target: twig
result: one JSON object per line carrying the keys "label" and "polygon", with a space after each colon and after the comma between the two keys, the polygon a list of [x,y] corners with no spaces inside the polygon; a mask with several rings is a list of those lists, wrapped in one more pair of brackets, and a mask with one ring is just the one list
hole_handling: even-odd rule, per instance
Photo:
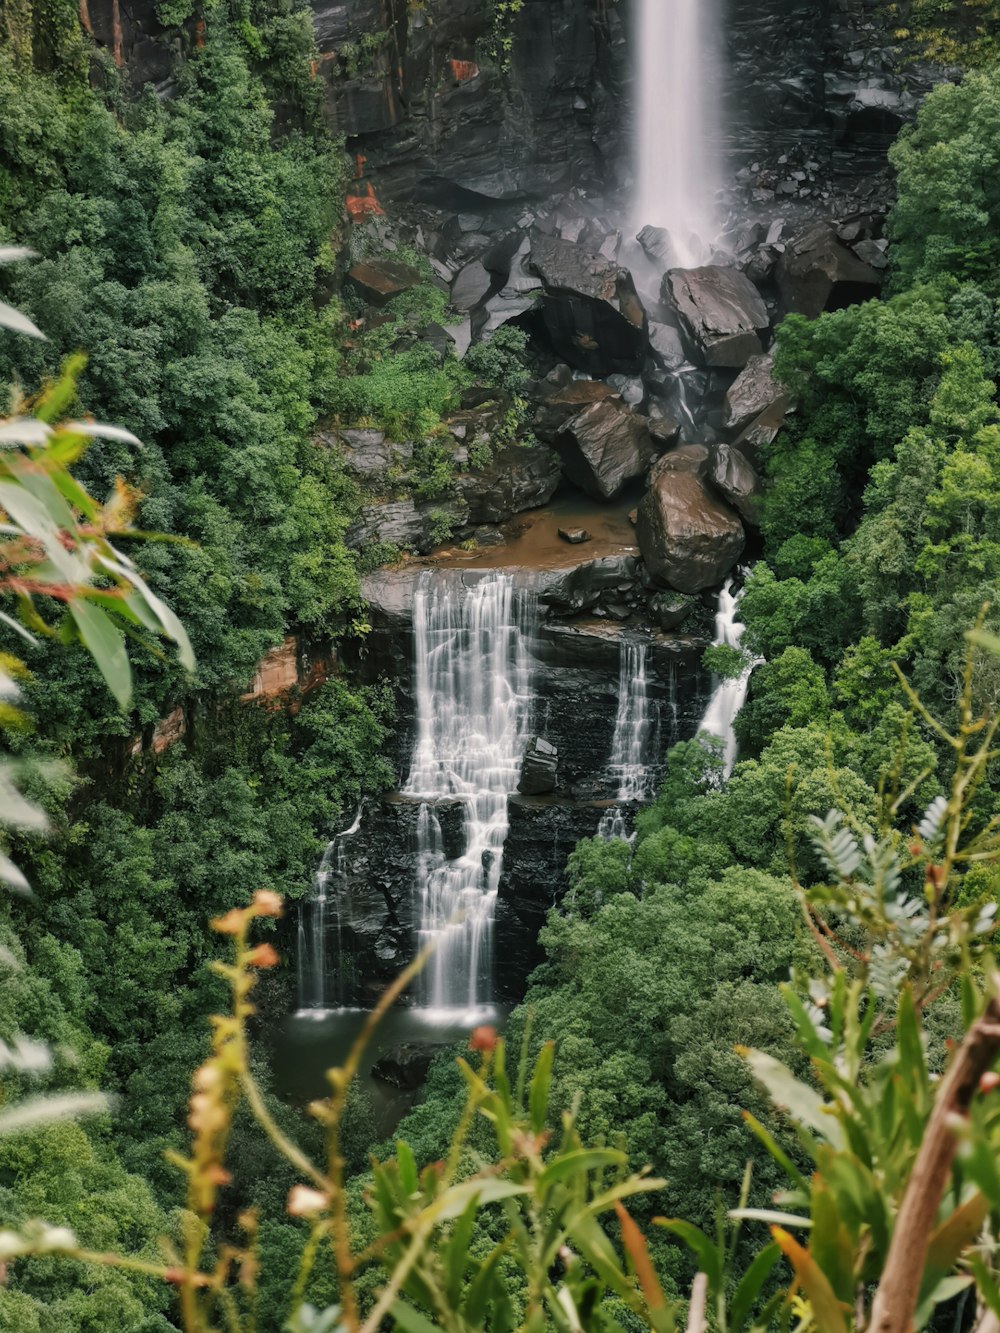
{"label": "twig", "polygon": [[965,1117],[982,1075],[990,1069],[1000,1052],[1000,1002],[993,977],[993,994],[982,1017],[970,1028],[954,1060],[943,1079],[900,1207],[882,1276],[874,1299],[870,1327],[873,1333],[911,1333],[935,1217],[950,1176],[956,1141],[952,1120],[955,1115]]}

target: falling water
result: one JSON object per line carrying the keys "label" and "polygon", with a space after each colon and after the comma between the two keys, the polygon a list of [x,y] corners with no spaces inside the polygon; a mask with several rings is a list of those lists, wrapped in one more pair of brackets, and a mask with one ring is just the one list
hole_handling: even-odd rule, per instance
{"label": "falling water", "polygon": [[[340,832],[328,843],[315,875],[312,894],[302,905],[299,912],[297,950],[299,1012],[322,1014],[342,1006],[345,1000],[342,970],[342,905],[338,900],[337,890],[344,880],[346,855],[345,844],[360,828],[364,803],[361,802],[350,827]],[[332,925],[336,935],[336,943],[331,960],[328,935]]]}
{"label": "falling water", "polygon": [[715,201],[721,178],[717,133],[718,67],[715,45],[718,23],[715,0],[638,0],[636,140],[636,192],[634,216],[637,226],[650,225],[666,228],[670,234],[675,266],[688,267],[705,261],[719,229]]}
{"label": "falling water", "polygon": [[[424,1007],[436,1009],[475,1008],[492,1000],[492,928],[508,822],[507,799],[516,788],[530,723],[531,693],[527,597],[515,595],[510,575],[491,574],[468,589],[453,578],[425,574],[415,594],[414,620],[417,741],[405,793],[422,801],[417,830],[417,876],[421,942],[438,946],[423,976]],[[464,851],[457,859],[447,859],[438,814],[439,802],[456,799],[462,802]]]}
{"label": "falling water", "polygon": [[627,838],[626,810],[629,805],[649,798],[652,772],[648,761],[649,755],[650,723],[646,668],[648,641],[622,638],[620,642],[618,703],[608,772],[617,783],[616,805],[608,810],[601,820],[597,835],[606,839]]}
{"label": "falling water", "polygon": [[[752,659],[745,662],[743,669],[738,677],[720,680],[713,692],[699,729],[723,740],[723,776],[729,778],[737,757],[737,741],[734,728],[734,721],[745,701],[751,673],[761,659]],[[743,588],[737,593],[733,593],[733,580],[729,579],[720,591],[715,622],[715,644],[739,649],[745,627],[738,617],[739,606],[743,595]]]}

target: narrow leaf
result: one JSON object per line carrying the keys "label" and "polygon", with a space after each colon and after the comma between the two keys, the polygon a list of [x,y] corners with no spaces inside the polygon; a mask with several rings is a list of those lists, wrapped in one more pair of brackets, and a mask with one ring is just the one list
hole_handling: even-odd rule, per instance
{"label": "narrow leaf", "polygon": [[45,340],[45,336],[30,319],[6,303],[0,302],[0,326],[6,327],[23,334]]}
{"label": "narrow leaf", "polygon": [[616,1203],[615,1208],[621,1229],[623,1243],[631,1261],[643,1295],[650,1310],[660,1310],[666,1308],[666,1301],[651,1261],[645,1238],[633,1219],[621,1203]]}
{"label": "narrow leaf", "polygon": [[798,1281],[809,1300],[815,1325],[820,1333],[849,1333],[845,1315],[845,1307],[836,1297],[827,1278],[810,1254],[789,1234],[776,1225],[772,1230],[772,1236],[782,1252],[792,1265]]}
{"label": "narrow leaf", "polygon": [[100,608],[82,599],[77,599],[69,604],[69,611],[84,643],[112,693],[123,711],[128,709],[131,698],[131,670],[122,633]]}

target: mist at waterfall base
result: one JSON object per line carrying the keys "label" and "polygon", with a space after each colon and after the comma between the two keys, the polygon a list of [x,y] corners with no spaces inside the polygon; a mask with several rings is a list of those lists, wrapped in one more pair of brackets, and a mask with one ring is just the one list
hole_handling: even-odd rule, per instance
{"label": "mist at waterfall base", "polygon": [[718,106],[720,86],[717,0],[636,0],[636,17],[634,74],[636,90],[634,114],[635,187],[630,211],[634,231],[648,225],[668,230],[673,252],[669,266],[691,267],[707,261],[720,228],[716,201],[722,178]]}

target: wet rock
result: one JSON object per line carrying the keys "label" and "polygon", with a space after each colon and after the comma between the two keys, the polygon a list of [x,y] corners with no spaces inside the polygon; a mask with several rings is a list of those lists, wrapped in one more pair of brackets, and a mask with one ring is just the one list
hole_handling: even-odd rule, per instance
{"label": "wet rock", "polygon": [[486,297],[493,284],[493,277],[478,259],[467,264],[457,273],[451,286],[450,303],[455,309],[464,312],[470,310]]}
{"label": "wet rock", "polygon": [[663,298],[670,301],[680,317],[695,354],[703,365],[743,368],[751,356],[762,353],[761,335],[768,329],[769,319],[765,305],[756,288],[739,270],[714,266],[704,266],[699,268],[670,270],[663,279]]}
{"label": "wet rock", "polygon": [[403,1091],[414,1091],[423,1086],[431,1065],[438,1055],[448,1049],[448,1043],[406,1042],[398,1045],[383,1053],[372,1065],[371,1072],[373,1076]]}
{"label": "wet rock", "polygon": [[615,397],[614,390],[605,382],[598,380],[573,380],[545,398],[537,407],[532,425],[535,433],[539,438],[551,442],[560,435],[579,412],[594,403]]}
{"label": "wet rock", "polygon": [[421,275],[414,269],[394,259],[385,257],[356,264],[348,271],[347,280],[368,304],[377,307],[384,307],[393,297],[421,283]]}
{"label": "wet rock", "polygon": [[531,267],[543,281],[542,318],[555,353],[572,365],[592,375],[637,374],[642,368],[648,343],[647,318],[629,271],[582,247],[534,231],[531,240]]}
{"label": "wet rock", "polygon": [[362,507],[358,520],[345,536],[348,546],[356,548],[372,543],[384,543],[423,554],[428,552],[443,540],[445,529],[453,530],[466,526],[469,520],[469,506],[461,496],[451,500],[417,503],[411,498],[398,501],[383,501]]}
{"label": "wet rock", "polygon": [[524,757],[518,787],[518,791],[525,795],[541,795],[555,790],[557,783],[558,749],[543,738],[537,736],[530,743]]}
{"label": "wet rock", "polygon": [[878,271],[860,259],[840,240],[832,224],[821,222],[810,227],[790,241],[777,266],[776,279],[783,314],[798,313],[813,319],[824,311],[838,309],[877,297],[881,289],[882,277]]}
{"label": "wet rock", "polygon": [[646,225],[638,233],[636,238],[643,251],[652,262],[660,267],[661,271],[673,266],[675,262],[675,251],[669,232],[666,228],[650,225]]}
{"label": "wet rock", "polygon": [[656,361],[665,368],[675,370],[687,363],[687,355],[679,332],[671,325],[651,320],[649,324],[649,340],[651,353]]}
{"label": "wet rock", "polygon": [[695,472],[660,470],[650,480],[650,488],[638,507],[637,539],[646,566],[655,579],[679,592],[691,594],[718,584],[738,561],[746,541],[739,517],[730,508],[711,494]]}
{"label": "wet rock", "polygon": [[726,394],[723,415],[723,423],[727,429],[741,430],[764,411],[779,403],[787,407],[789,400],[783,388],[773,377],[773,357],[768,354],[751,357]]}
{"label": "wet rock", "polygon": [[554,441],[567,476],[589,495],[601,500],[611,500],[633,479],[643,475],[658,452],[644,419],[624,408],[618,400],[609,399],[594,403],[571,418]]}
{"label": "wet rock", "polygon": [[702,477],[708,469],[712,451],[705,444],[692,444],[679,445],[663,455],[654,465],[650,475],[650,484],[665,473],[676,472],[689,472]]}
{"label": "wet rock", "polygon": [[544,505],[550,500],[559,483],[562,465],[559,455],[545,444],[522,445],[512,444],[499,449],[484,469],[462,473],[456,480],[456,492],[467,508],[467,524],[500,523],[515,514]]}
{"label": "wet rock", "polygon": [[887,244],[884,240],[880,241],[866,239],[859,242],[852,247],[853,251],[857,257],[874,269],[880,271],[886,269],[890,263],[887,252]]}
{"label": "wet rock", "polygon": [[759,525],[759,499],[761,488],[758,476],[745,455],[738,449],[722,444],[715,448],[708,477],[711,484],[737,511],[745,521],[755,526]]}
{"label": "wet rock", "polygon": [[758,459],[760,450],[773,442],[777,436],[784,422],[786,414],[786,405],[779,400],[766,409],[748,425],[732,444],[746,455],[753,464]]}
{"label": "wet rock", "polygon": [[680,627],[696,605],[696,599],[677,592],[661,591],[651,596],[647,603],[650,612],[654,617],[662,630],[666,632],[674,630]]}
{"label": "wet rock", "polygon": [[559,527],[557,531],[560,538],[571,544],[581,544],[592,540],[592,536],[588,530],[584,528],[565,528]]}
{"label": "wet rock", "polygon": [[680,435],[680,425],[676,420],[665,414],[661,415],[657,414],[648,418],[648,428],[651,437],[660,450],[667,450],[676,445]]}
{"label": "wet rock", "polygon": [[646,392],[644,383],[640,376],[610,375],[607,380],[608,385],[617,393],[628,406],[638,408],[642,403]]}

